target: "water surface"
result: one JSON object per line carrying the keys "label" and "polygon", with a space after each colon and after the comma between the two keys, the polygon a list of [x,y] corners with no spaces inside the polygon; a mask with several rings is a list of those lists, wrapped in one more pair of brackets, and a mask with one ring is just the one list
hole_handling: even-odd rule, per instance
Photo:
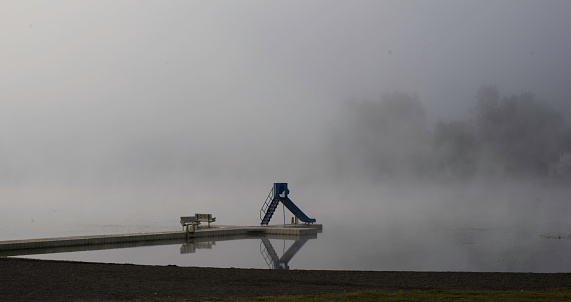
{"label": "water surface", "polygon": [[[535,272],[571,272],[571,223],[567,217],[570,189],[564,185],[551,185],[543,183],[526,186],[486,183],[451,186],[385,187],[364,190],[300,190],[290,196],[308,215],[314,217],[324,226],[317,238],[307,240],[288,261],[287,266],[291,269],[360,270]],[[56,211],[47,210],[45,205],[34,212],[14,204],[4,203],[0,225],[0,240],[181,230],[178,218],[192,213],[170,213],[168,209],[177,207],[178,202],[167,203],[147,211],[127,212],[106,204],[117,211],[107,217],[103,211],[88,215],[62,207]],[[22,256],[31,258],[162,265],[256,268],[285,268],[284,264],[275,266],[264,253],[264,244],[261,238],[230,240],[213,239],[192,247],[193,242],[179,242],[156,246],[122,247],[104,250],[79,251]],[[238,207],[220,207],[215,203],[211,204],[218,223],[233,222],[242,225],[257,225],[258,206],[253,203]],[[296,240],[268,238],[279,258],[290,248]],[[292,215],[279,209],[272,221],[274,224],[289,220]]]}

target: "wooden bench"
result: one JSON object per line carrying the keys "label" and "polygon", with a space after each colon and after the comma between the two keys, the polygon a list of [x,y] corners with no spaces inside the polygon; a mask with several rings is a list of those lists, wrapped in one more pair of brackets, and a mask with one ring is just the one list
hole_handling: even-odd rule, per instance
{"label": "wooden bench", "polygon": [[211,214],[200,214],[196,213],[194,217],[196,218],[196,221],[201,222],[207,222],[208,224],[208,228],[210,228],[210,223],[216,221],[216,218],[211,216],[213,215]]}
{"label": "wooden bench", "polygon": [[184,216],[183,218],[182,216],[180,222],[183,228],[184,231],[185,227],[186,227],[187,234],[189,231],[189,226],[192,226],[192,231],[193,233],[196,229],[199,224],[200,226],[200,221],[195,218],[197,217],[193,216]]}

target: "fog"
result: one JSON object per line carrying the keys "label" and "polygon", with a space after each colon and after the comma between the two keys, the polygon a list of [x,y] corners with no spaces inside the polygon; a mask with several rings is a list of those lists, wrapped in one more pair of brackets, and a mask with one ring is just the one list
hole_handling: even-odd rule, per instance
{"label": "fog", "polygon": [[[571,75],[570,2],[513,1],[494,2],[418,1],[160,1],[22,1],[0,4],[0,155],[0,214],[2,239],[64,235],[90,232],[89,224],[136,225],[143,229],[172,220],[175,227],[179,216],[212,211],[222,224],[258,224],[258,212],[273,182],[289,182],[292,200],[320,223],[348,227],[357,224],[378,229],[397,228],[405,221],[420,227],[477,227],[497,225],[548,232],[569,232],[563,223],[568,182],[547,180],[547,164],[561,152],[569,152],[569,120],[571,116]],[[516,124],[496,124],[508,138],[531,137],[528,144],[513,145],[499,136],[484,142],[474,111],[480,105],[479,91],[489,86],[499,90],[498,109],[512,96],[523,105],[528,91],[534,95],[533,112],[545,113],[544,132],[508,132],[531,121],[523,114]],[[478,149],[436,140],[451,133],[474,134]],[[511,162],[509,154],[532,146],[544,146],[549,141],[549,152],[536,151],[520,154]],[[417,108],[414,114],[387,105],[391,100]]]}

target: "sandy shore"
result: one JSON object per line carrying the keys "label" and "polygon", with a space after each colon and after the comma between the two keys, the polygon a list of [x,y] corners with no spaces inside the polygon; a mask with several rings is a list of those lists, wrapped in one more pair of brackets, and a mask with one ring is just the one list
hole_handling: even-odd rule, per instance
{"label": "sandy shore", "polygon": [[0,301],[66,301],[89,300],[131,300],[135,299],[176,298],[199,299],[213,297],[249,297],[275,295],[306,295],[371,290],[392,291],[418,289],[424,290],[435,289],[464,290],[480,291],[485,290],[506,290],[510,291],[531,290],[539,290],[571,287],[571,273],[555,274],[521,273],[428,272],[331,271],[316,271],[304,270],[282,271],[251,269],[213,268],[91,263],[37,260],[0,257]]}

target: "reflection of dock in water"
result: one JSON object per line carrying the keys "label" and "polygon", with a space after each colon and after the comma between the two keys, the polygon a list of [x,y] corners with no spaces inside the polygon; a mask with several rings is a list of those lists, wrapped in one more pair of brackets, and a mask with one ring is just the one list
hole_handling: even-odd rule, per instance
{"label": "reflection of dock in water", "polygon": [[[219,238],[208,238],[202,237],[189,239],[184,242],[180,248],[180,254],[196,253],[196,249],[212,249],[217,241],[222,241],[246,239],[261,239],[264,246],[266,246],[265,250],[260,249],[265,260],[267,258],[267,254],[271,253],[275,254],[275,260],[279,263],[284,263],[285,265],[282,269],[288,266],[287,264],[299,250],[308,240],[317,238],[317,234],[306,235],[302,236],[293,235],[259,234],[248,234],[246,235],[230,236]],[[268,239],[294,240],[295,242],[281,258],[277,256],[270,243]],[[267,259],[265,263],[269,263]],[[266,247],[270,245],[270,248]],[[269,264],[270,267],[273,267]]]}
{"label": "reflection of dock in water", "polygon": [[[317,234],[300,236],[284,235],[256,235],[234,236],[214,239],[210,238],[198,238],[190,239],[181,245],[180,250],[181,254],[195,253],[197,249],[211,249],[215,245],[217,241],[221,241],[247,239],[257,238],[261,239],[260,247],[260,251],[266,263],[270,269],[276,269],[289,270],[289,262],[306,243],[308,240],[317,238]],[[280,258],[269,239],[280,239],[284,240],[284,245],[286,240],[290,241],[293,240],[294,242]]]}
{"label": "reflection of dock in water", "polygon": [[[321,227],[312,229],[312,232],[306,232],[303,235],[298,232],[291,232],[291,229],[308,230],[301,225],[290,227],[288,231],[281,234],[275,231],[279,227],[255,227],[246,232],[211,237],[201,236],[191,238],[177,239],[152,240],[111,243],[62,246],[51,246],[31,248],[0,250],[0,256],[16,256],[33,255],[87,251],[141,247],[147,246],[176,245],[180,244],[180,254],[186,254],[195,253],[197,249],[212,249],[218,241],[224,241],[248,239],[261,239],[260,250],[268,266],[273,269],[289,269],[289,262],[308,240],[317,238],[317,234],[322,232]],[[294,241],[291,247],[280,257],[278,256],[270,242],[270,239]],[[57,242],[64,240],[73,240],[74,236],[68,238],[40,239],[48,242],[52,241]],[[83,239],[84,241],[86,237],[74,237],[78,240]],[[100,236],[107,238],[113,238],[113,236]],[[268,232],[264,231],[269,229],[273,231]],[[169,231],[169,235],[175,233]],[[0,247],[4,243],[0,241]]]}
{"label": "reflection of dock in water", "polygon": [[42,247],[30,249],[22,249],[0,250],[0,256],[17,256],[32,255],[49,254],[73,252],[91,251],[113,249],[133,248],[138,247],[162,245],[169,245],[178,244],[184,241],[180,239],[169,239],[171,240],[149,241],[128,242],[116,243],[97,244],[85,245],[66,246],[54,247]]}

